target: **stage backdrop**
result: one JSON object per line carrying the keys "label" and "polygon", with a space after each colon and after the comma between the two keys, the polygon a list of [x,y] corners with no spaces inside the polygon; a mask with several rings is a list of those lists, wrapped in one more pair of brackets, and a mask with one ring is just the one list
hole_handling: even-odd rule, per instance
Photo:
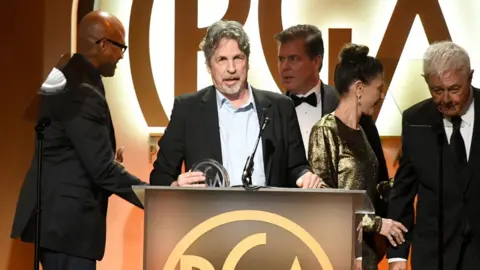
{"label": "stage backdrop", "polygon": [[[332,83],[332,70],[338,59],[338,51],[346,41],[369,45],[371,55],[380,57],[386,67],[385,77],[389,85],[387,95],[377,120],[377,125],[382,136],[400,136],[401,112],[413,104],[428,97],[428,92],[421,74],[421,58],[429,43],[436,40],[452,39],[462,45],[472,54],[473,67],[480,62],[480,55],[477,49],[480,43],[476,37],[479,30],[475,27],[480,21],[474,12],[480,8],[480,1],[463,1],[461,6],[456,1],[418,0],[335,0],[252,0],[232,1],[224,0],[130,1],[96,0],[96,7],[117,14],[127,26],[129,49],[116,78],[108,81],[108,85],[122,92],[120,99],[128,103],[129,118],[135,122],[135,128],[159,131],[168,123],[174,96],[195,91],[211,84],[205,65],[205,60],[198,48],[201,38],[210,24],[219,19],[237,20],[244,24],[251,40],[252,52],[250,62],[249,81],[256,87],[277,92],[281,91],[276,65],[276,45],[273,35],[285,28],[300,23],[309,23],[318,26],[323,33],[326,51],[321,77],[326,82]],[[479,77],[475,76],[474,83],[478,82]]]}
{"label": "stage backdrop", "polygon": [[[401,113],[404,109],[429,96],[421,74],[421,57],[429,43],[435,40],[451,39],[465,47],[470,54],[473,68],[480,65],[479,15],[480,1],[470,0],[441,0],[230,0],[78,0],[94,2],[94,8],[108,11],[119,17],[126,26],[128,49],[124,59],[119,63],[116,77],[104,80],[115,126],[118,145],[125,145],[125,165],[129,171],[148,181],[156,141],[168,122],[172,107],[174,96],[195,91],[211,83],[205,68],[203,55],[197,49],[207,26],[222,18],[243,22],[250,37],[252,46],[249,80],[256,87],[278,92],[282,91],[276,70],[276,45],[273,35],[285,28],[300,23],[315,24],[323,31],[326,53],[320,78],[330,84],[339,49],[345,43],[350,41],[370,46],[371,54],[378,56],[386,66],[385,74],[389,85],[385,101],[378,113],[377,125],[382,136],[391,175],[394,171],[393,160],[397,152]],[[3,8],[11,36],[18,36],[1,55],[12,65],[4,65],[6,77],[6,89],[18,89],[11,98],[1,99],[5,113],[1,114],[13,131],[1,139],[3,152],[0,162],[6,168],[0,172],[2,197],[9,202],[2,204],[1,241],[0,269],[31,269],[32,247],[8,241],[17,195],[33,151],[33,125],[24,121],[22,116],[40,82],[57,58],[69,49],[75,50],[75,44],[69,44],[75,33],[77,1],[45,0],[22,6],[16,1],[12,8]],[[99,265],[100,270],[114,269],[129,270],[142,269],[143,238],[143,212],[112,195],[108,215],[107,246],[104,260]],[[65,28],[71,23],[71,37],[65,37]],[[26,70],[22,75],[11,74],[12,70]],[[479,76],[474,75],[474,85],[480,86]],[[60,8],[69,1],[74,7]],[[20,26],[22,22],[29,22],[29,27]]]}
{"label": "stage backdrop", "polygon": [[[174,97],[181,94],[192,92],[211,84],[203,55],[197,48],[208,26],[215,21],[222,19],[236,20],[244,24],[251,41],[251,52],[249,82],[256,87],[282,93],[276,67],[276,45],[273,36],[284,28],[301,23],[315,24],[323,33],[326,53],[324,59],[324,66],[320,74],[323,81],[332,83],[332,70],[337,60],[339,50],[344,43],[351,41],[369,46],[371,55],[380,57],[386,68],[385,75],[388,85],[386,99],[378,113],[377,126],[382,136],[388,137],[401,135],[401,114],[404,109],[430,96],[421,75],[421,58],[429,43],[438,40],[451,39],[465,47],[471,55],[473,68],[480,64],[480,44],[478,27],[480,20],[474,10],[480,10],[480,1],[464,0],[460,6],[456,0],[355,0],[237,0],[182,0],[160,1],[148,0],[134,1],[96,0],[95,7],[115,14],[123,21],[127,29],[128,52],[119,66],[117,76],[106,80],[108,95],[114,111],[113,116],[119,135],[120,144],[126,144],[127,167],[146,175],[150,169],[148,157],[154,150],[157,137],[148,136],[161,134],[169,119]],[[128,236],[126,229],[132,232],[131,242],[110,241],[107,247],[107,256],[101,267],[121,268],[126,263],[139,267],[128,259],[141,260],[137,249],[141,249],[139,233],[119,224],[131,222],[131,226],[140,227],[139,221],[130,218],[125,205],[115,204],[108,220],[118,219],[116,224],[109,223],[109,239]],[[386,149],[390,169],[398,146],[398,140],[390,149]],[[474,84],[479,85],[479,77],[474,75]],[[145,148],[147,140],[151,144],[149,149]],[[134,250],[133,255],[129,254],[128,249]]]}

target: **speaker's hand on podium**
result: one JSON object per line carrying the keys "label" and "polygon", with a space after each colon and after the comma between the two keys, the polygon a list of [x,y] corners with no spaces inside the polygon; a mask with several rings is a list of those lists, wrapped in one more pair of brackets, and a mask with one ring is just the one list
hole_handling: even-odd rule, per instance
{"label": "speaker's hand on podium", "polygon": [[321,188],[328,187],[323,181],[321,178],[314,174],[310,172],[308,172],[304,174],[296,181],[297,186],[301,188]]}
{"label": "speaker's hand on podium", "polygon": [[206,184],[200,182],[204,182],[206,179],[203,173],[204,172],[196,172],[189,171],[182,174],[178,177],[177,181],[175,181],[173,185],[181,186],[200,187],[206,187]]}

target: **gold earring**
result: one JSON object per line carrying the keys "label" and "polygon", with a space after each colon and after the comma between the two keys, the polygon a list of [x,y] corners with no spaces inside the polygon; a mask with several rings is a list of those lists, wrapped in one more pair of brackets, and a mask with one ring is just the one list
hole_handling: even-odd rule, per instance
{"label": "gold earring", "polygon": [[361,97],[359,94],[357,97],[357,101],[359,108],[361,105]]}

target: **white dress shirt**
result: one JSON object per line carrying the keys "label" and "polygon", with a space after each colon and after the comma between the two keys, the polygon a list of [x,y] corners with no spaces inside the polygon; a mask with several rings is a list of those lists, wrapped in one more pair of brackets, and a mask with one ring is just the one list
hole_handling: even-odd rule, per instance
{"label": "white dress shirt", "polygon": [[306,155],[308,155],[308,149],[309,139],[312,127],[322,118],[322,108],[320,88],[321,81],[319,80],[317,84],[309,91],[305,94],[296,94],[296,96],[301,97],[306,97],[312,93],[315,93],[317,98],[317,106],[315,107],[307,103],[303,103],[296,107],[296,111],[300,128],[305,149]]}
{"label": "white dress shirt", "polygon": [[[460,128],[460,132],[464,141],[465,145],[467,160],[468,160],[470,152],[471,144],[473,135],[474,113],[474,103],[473,99],[470,105],[465,114],[461,116],[462,121]],[[445,132],[449,144],[450,142],[451,136],[453,132],[453,125],[449,118],[444,118],[443,121]],[[388,263],[400,261],[407,261],[403,258],[392,258],[388,259]]]}

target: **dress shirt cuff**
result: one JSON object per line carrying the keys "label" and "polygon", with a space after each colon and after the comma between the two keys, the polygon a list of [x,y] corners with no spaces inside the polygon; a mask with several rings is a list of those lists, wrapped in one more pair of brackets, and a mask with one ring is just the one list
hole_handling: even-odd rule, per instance
{"label": "dress shirt cuff", "polygon": [[362,260],[362,257],[357,257],[356,260]]}
{"label": "dress shirt cuff", "polygon": [[299,179],[305,174],[309,172],[311,172],[313,175],[313,173],[310,169],[306,168],[302,170],[299,177],[296,179]]}
{"label": "dress shirt cuff", "polygon": [[389,258],[388,261],[388,263],[398,262],[407,261],[407,259],[401,258]]}

